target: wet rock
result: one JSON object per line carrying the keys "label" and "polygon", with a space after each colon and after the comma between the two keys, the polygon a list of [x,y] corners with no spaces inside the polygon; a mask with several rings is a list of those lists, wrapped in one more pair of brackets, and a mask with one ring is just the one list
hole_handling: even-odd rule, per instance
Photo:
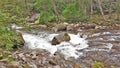
{"label": "wet rock", "polygon": [[56,36],[52,39],[52,45],[60,44],[61,42],[66,41],[70,41],[70,35],[69,37],[68,33],[64,32],[66,33],[62,33]]}
{"label": "wet rock", "polygon": [[33,60],[37,59],[37,55],[36,57],[37,52],[36,51],[32,51],[30,54],[30,55]]}
{"label": "wet rock", "polygon": [[52,59],[50,59],[49,62],[51,65],[57,65],[58,63],[56,59],[54,58]]}
{"label": "wet rock", "polygon": [[73,57],[69,57],[67,60],[72,62],[73,60],[74,62],[74,58]]}
{"label": "wet rock", "polygon": [[10,61],[6,58],[1,60],[0,61],[0,62],[4,63],[8,63]]}
{"label": "wet rock", "polygon": [[19,62],[14,61],[10,63],[5,67],[8,68],[19,68]]}
{"label": "wet rock", "polygon": [[23,45],[24,45],[25,41],[21,33],[19,32],[17,32],[18,38],[20,40],[20,44]]}

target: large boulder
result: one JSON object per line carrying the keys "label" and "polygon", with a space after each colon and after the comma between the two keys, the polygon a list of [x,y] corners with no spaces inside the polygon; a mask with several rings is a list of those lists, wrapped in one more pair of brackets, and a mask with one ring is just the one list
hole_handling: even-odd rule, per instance
{"label": "large boulder", "polygon": [[56,45],[59,44],[64,41],[70,41],[70,35],[69,37],[68,33],[64,32],[66,33],[62,33],[56,36],[52,39],[52,45]]}
{"label": "large boulder", "polygon": [[65,31],[67,27],[67,24],[66,24],[62,23],[64,24],[59,24],[52,28],[53,31],[56,32],[61,31]]}

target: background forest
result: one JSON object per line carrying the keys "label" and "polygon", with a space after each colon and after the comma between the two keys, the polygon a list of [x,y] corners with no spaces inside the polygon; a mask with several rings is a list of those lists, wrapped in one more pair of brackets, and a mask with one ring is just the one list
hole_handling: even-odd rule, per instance
{"label": "background forest", "polygon": [[[27,23],[36,23],[41,24],[54,23],[52,22],[58,23],[67,22],[69,23],[84,22],[82,23],[87,22],[99,24],[100,23],[110,23],[114,24],[115,23],[119,23],[120,19],[120,0],[0,0],[0,43],[0,47],[2,47],[6,49],[10,50],[15,46],[19,47],[20,44],[21,46],[21,41],[17,35],[14,30],[12,30],[11,26],[12,24],[16,24],[21,25],[26,27],[27,25]],[[37,18],[34,19],[33,15],[37,15]],[[29,18],[33,17],[33,19],[32,20]]]}

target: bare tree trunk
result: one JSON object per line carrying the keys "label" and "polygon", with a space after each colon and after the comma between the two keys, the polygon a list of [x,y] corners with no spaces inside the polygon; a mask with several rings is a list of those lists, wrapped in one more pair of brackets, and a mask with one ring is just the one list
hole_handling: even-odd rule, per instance
{"label": "bare tree trunk", "polygon": [[57,18],[57,21],[60,22],[61,20],[60,19],[59,14],[56,7],[55,2],[55,0],[52,0],[52,3],[55,14]]}
{"label": "bare tree trunk", "polygon": [[109,0],[110,5],[109,8],[109,19],[111,19],[112,13],[112,2],[113,1]]}
{"label": "bare tree trunk", "polygon": [[91,0],[91,5],[90,3],[91,7],[90,5],[91,9],[90,7],[91,15],[93,14],[93,0]]}
{"label": "bare tree trunk", "polygon": [[99,0],[97,0],[98,2],[99,7],[100,11],[100,12],[102,15],[104,20],[106,21],[106,20],[103,10],[101,5],[101,1]]}

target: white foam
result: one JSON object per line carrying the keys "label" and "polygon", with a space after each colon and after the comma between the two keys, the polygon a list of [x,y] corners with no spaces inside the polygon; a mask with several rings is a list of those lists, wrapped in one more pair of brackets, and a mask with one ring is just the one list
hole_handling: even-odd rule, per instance
{"label": "white foam", "polygon": [[22,29],[23,27],[16,25],[17,24],[12,24],[11,28],[14,29]]}
{"label": "white foam", "polygon": [[66,59],[70,57],[78,58],[82,53],[77,51],[78,50],[83,49],[88,47],[87,42],[84,38],[80,38],[78,35],[70,34],[69,34],[71,38],[72,39],[68,42],[63,42],[55,46],[53,45],[51,45],[50,41],[52,40],[54,36],[59,35],[57,34],[47,34],[49,35],[43,38],[40,34],[40,38],[38,35],[27,34],[23,34],[23,37],[25,41],[25,45],[29,48],[32,49],[39,48],[48,50],[51,54],[52,55],[57,51],[61,53],[64,57]]}

